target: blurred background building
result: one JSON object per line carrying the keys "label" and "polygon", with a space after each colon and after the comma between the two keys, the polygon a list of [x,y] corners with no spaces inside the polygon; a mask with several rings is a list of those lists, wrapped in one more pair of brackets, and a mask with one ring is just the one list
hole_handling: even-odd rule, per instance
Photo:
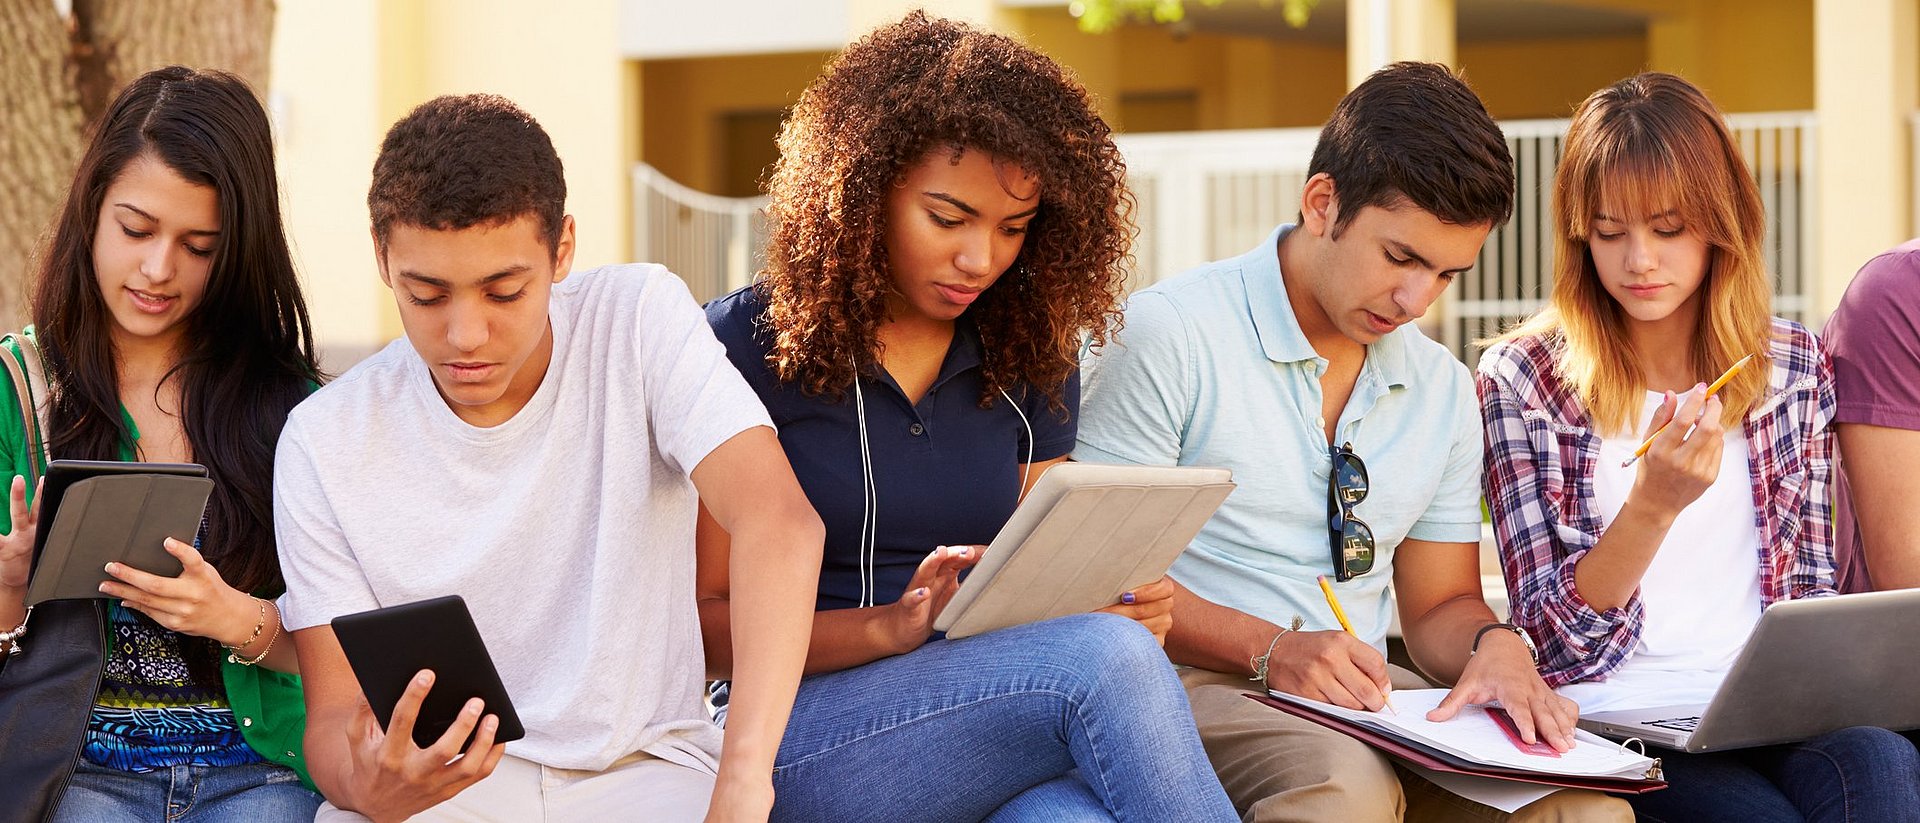
{"label": "blurred background building", "polygon": [[1675,72],[1699,84],[1728,112],[1762,188],[1770,215],[1769,260],[1778,278],[1777,311],[1819,325],[1860,263],[1919,231],[1915,225],[1915,110],[1920,107],[1920,0],[1318,0],[1302,28],[1285,23],[1278,3],[1186,0],[1187,18],[1173,25],[1131,21],[1098,35],[1081,31],[1074,3],[1047,0],[281,0],[272,44],[270,94],[296,254],[329,363],[341,367],[400,333],[389,295],[376,278],[364,201],[372,161],[385,127],[418,103],[440,93],[498,92],[525,106],[552,133],[568,172],[571,212],[579,221],[578,267],[636,259],[667,262],[705,299],[749,281],[759,253],[758,181],[775,156],[773,140],[784,110],[837,49],[915,6],[1012,32],[1076,71],[1120,133],[1140,205],[1134,286],[1252,247],[1276,223],[1291,219],[1315,131],[1343,93],[1376,67],[1400,59],[1436,60],[1461,68],[1508,133],[1521,173],[1516,219],[1489,241],[1479,265],[1422,324],[1471,360],[1467,342],[1536,307],[1550,284],[1550,238],[1542,222],[1560,137],[1572,106],[1599,87],[1645,68]]}

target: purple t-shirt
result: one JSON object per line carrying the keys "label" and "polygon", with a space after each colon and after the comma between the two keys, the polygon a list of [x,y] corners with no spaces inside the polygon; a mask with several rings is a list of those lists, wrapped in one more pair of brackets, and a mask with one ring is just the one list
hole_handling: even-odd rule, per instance
{"label": "purple t-shirt", "polygon": [[[1920,431],[1920,238],[1901,245],[1870,260],[1858,272],[1823,330],[1833,365],[1838,405],[1835,423],[1853,423]],[[1843,593],[1872,590],[1851,505],[1843,452],[1835,486],[1836,560],[1839,588]]]}

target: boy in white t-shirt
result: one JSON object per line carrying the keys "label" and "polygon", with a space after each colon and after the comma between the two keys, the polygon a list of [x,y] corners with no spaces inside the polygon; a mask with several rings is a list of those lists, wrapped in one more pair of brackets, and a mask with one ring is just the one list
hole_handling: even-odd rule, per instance
{"label": "boy in white t-shirt", "polygon": [[[406,337],[361,363],[294,410],[278,446],[274,503],[281,560],[288,582],[285,623],[295,631],[309,714],[306,740],[310,772],[328,800],[319,819],[653,819],[765,819],[772,802],[771,765],[797,688],[808,637],[823,531],[789,467],[760,402],[734,369],[681,281],[657,265],[616,266],[568,275],[575,240],[560,162],[540,125],[506,99],[481,95],[439,98],[416,109],[390,130],[375,166],[369,201],[381,278],[394,292]],[[524,740],[495,746],[496,719],[478,701],[429,749],[412,744],[411,722],[433,679],[423,671],[380,729],[327,622],[338,615],[450,594],[464,597],[527,731]],[[699,500],[736,538],[731,607],[736,666],[725,757],[700,700],[704,665],[694,588],[694,527]]]}

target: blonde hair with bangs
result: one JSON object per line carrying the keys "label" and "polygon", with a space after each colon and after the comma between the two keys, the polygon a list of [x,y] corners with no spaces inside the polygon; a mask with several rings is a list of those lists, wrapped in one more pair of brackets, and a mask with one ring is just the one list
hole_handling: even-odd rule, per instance
{"label": "blonde hair with bangs", "polygon": [[1699,287],[1701,311],[1690,344],[1693,373],[1699,381],[1711,381],[1741,357],[1752,353],[1756,359],[1722,389],[1723,421],[1730,429],[1762,398],[1770,374],[1771,280],[1761,252],[1766,217],[1756,185],[1718,109],[1693,84],[1667,73],[1641,73],[1598,91],[1582,102],[1571,121],[1554,184],[1555,282],[1548,307],[1496,339],[1558,334],[1557,369],[1586,407],[1596,431],[1609,434],[1636,431],[1646,381],[1621,308],[1602,285],[1587,242],[1597,215],[1623,219],[1673,209],[1688,232],[1696,232],[1709,246],[1707,271]]}

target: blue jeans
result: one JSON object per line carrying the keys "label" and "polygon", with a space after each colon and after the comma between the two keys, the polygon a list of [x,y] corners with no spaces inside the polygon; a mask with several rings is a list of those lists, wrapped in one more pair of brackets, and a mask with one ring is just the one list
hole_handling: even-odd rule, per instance
{"label": "blue jeans", "polygon": [[1908,736],[1878,728],[1855,727],[1832,732],[1805,742],[1705,754],[1662,752],[1663,767],[1670,788],[1628,798],[1640,819],[1660,823],[1687,821],[1740,821],[1744,823],[1775,821],[1855,821],[1876,823],[1920,820],[1920,755]]}
{"label": "blue jeans", "polygon": [[312,822],[322,798],[301,783],[297,774],[284,766],[264,762],[225,767],[175,766],[142,774],[98,766],[82,758],[51,819],[56,823],[90,823],[113,820],[163,821],[169,823],[275,823],[282,821]]}
{"label": "blue jeans", "polygon": [[1134,621],[1108,614],[1086,614],[1022,626],[964,639],[932,641],[914,652],[803,680],[775,765],[775,821],[1021,821],[1229,821],[1238,820],[1201,747],[1183,689],[1152,635]]}

